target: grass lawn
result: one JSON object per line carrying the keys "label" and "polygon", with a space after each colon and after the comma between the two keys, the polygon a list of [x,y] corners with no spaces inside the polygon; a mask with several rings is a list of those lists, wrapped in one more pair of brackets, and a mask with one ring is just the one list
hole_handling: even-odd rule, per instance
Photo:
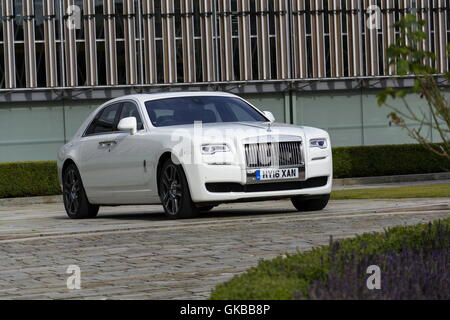
{"label": "grass lawn", "polygon": [[412,198],[419,198],[450,197],[450,184],[438,184],[434,185],[414,186],[406,187],[384,188],[354,189],[355,190],[338,190],[332,192],[331,199],[335,200],[356,199],[389,199]]}

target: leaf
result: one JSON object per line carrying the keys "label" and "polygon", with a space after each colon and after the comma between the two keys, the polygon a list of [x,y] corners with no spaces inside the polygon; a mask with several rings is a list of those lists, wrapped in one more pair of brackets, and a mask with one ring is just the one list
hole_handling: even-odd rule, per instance
{"label": "leaf", "polygon": [[396,93],[396,97],[402,99],[400,98],[404,98],[407,94],[407,91],[405,90],[398,90]]}
{"label": "leaf", "polygon": [[397,64],[398,74],[400,75],[404,75],[408,74],[409,68],[409,62],[405,60],[399,60]]}
{"label": "leaf", "polygon": [[377,96],[377,102],[379,106],[381,106],[385,104],[387,97],[386,91],[385,93],[384,91],[380,93]]}

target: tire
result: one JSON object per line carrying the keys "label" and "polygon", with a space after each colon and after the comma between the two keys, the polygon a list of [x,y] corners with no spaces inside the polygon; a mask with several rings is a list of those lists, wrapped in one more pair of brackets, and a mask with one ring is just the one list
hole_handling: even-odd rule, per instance
{"label": "tire", "polygon": [[318,211],[322,210],[326,207],[328,203],[330,198],[330,194],[326,194],[328,195],[325,195],[313,198],[308,198],[310,199],[300,196],[291,198],[292,203],[297,210],[300,211]]}
{"label": "tire", "polygon": [[201,212],[208,212],[212,210],[212,209],[216,207],[212,205],[209,206],[202,206],[198,207],[198,210]]}
{"label": "tire", "polygon": [[97,216],[99,210],[99,206],[90,204],[86,195],[83,185],[82,181],[81,176],[77,168],[74,164],[70,164],[63,173],[63,196],[65,209],[68,216],[72,219],[82,219],[93,218]]}
{"label": "tire", "polygon": [[159,182],[159,194],[166,216],[171,219],[183,219],[192,218],[198,216],[199,210],[192,201],[189,188],[186,177],[181,165],[174,164],[170,158],[163,165],[161,171]]}

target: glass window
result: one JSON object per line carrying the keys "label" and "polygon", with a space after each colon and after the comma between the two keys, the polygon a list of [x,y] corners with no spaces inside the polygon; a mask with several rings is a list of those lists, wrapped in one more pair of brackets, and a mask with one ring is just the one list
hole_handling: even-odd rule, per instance
{"label": "glass window", "polygon": [[37,41],[43,41],[45,32],[44,25],[44,17],[43,4],[43,0],[35,0],[34,2],[35,16],[36,40]]}
{"label": "glass window", "polygon": [[43,43],[36,43],[36,60],[37,74],[37,78],[38,86],[41,87],[45,87],[46,85],[46,76],[45,55],[45,44]]}
{"label": "glass window", "polygon": [[118,113],[120,109],[120,104],[116,104],[106,107],[101,111],[99,113],[93,121],[86,132],[86,135],[91,135],[96,134],[113,132],[117,131]]}
{"label": "glass window", "polygon": [[23,41],[24,39],[24,31],[23,24],[24,20],[23,13],[22,1],[13,1],[14,11],[14,13],[15,17],[13,18],[14,24],[15,40],[18,41]]}
{"label": "glass window", "polygon": [[144,126],[140,115],[137,107],[134,103],[130,102],[124,102],[123,106],[119,120],[129,117],[135,117],[137,121],[137,129],[139,130],[143,130]]}
{"label": "glass window", "polygon": [[227,97],[202,96],[198,97],[190,97],[170,98],[157,100],[153,100],[146,102],[146,108],[153,125],[158,127],[189,124],[193,124],[194,122],[211,123],[236,122],[267,122],[268,120],[260,113],[248,104],[239,98]]}
{"label": "glass window", "polygon": [[[0,42],[0,84],[0,88],[4,88],[5,84],[5,79],[4,64],[2,63],[4,60],[4,46],[3,42]],[[0,32],[1,34],[1,29]]]}

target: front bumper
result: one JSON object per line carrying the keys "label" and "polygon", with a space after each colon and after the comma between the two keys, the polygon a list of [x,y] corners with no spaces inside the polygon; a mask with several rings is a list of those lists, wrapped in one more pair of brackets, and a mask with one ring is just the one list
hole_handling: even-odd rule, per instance
{"label": "front bumper", "polygon": [[[332,183],[332,161],[331,156],[327,156],[318,160],[311,160],[306,163],[301,178],[295,181],[283,180],[255,184],[248,173],[247,169],[240,166],[232,165],[218,165],[196,164],[187,165],[184,167],[191,193],[192,200],[197,203],[219,202],[228,202],[239,201],[247,199],[258,199],[285,198],[302,195],[309,196],[328,194],[331,193]],[[207,188],[207,184],[210,186],[214,184],[222,184],[239,185],[243,188],[236,188],[219,192],[210,192],[218,190]],[[322,178],[327,177],[325,184],[321,183],[319,187],[305,185],[300,182],[314,181],[314,178]],[[283,190],[283,183],[290,184],[295,188],[294,182],[298,182],[298,189],[294,189]],[[271,188],[260,187],[267,184],[274,184]],[[251,184],[258,188],[250,188]]]}

